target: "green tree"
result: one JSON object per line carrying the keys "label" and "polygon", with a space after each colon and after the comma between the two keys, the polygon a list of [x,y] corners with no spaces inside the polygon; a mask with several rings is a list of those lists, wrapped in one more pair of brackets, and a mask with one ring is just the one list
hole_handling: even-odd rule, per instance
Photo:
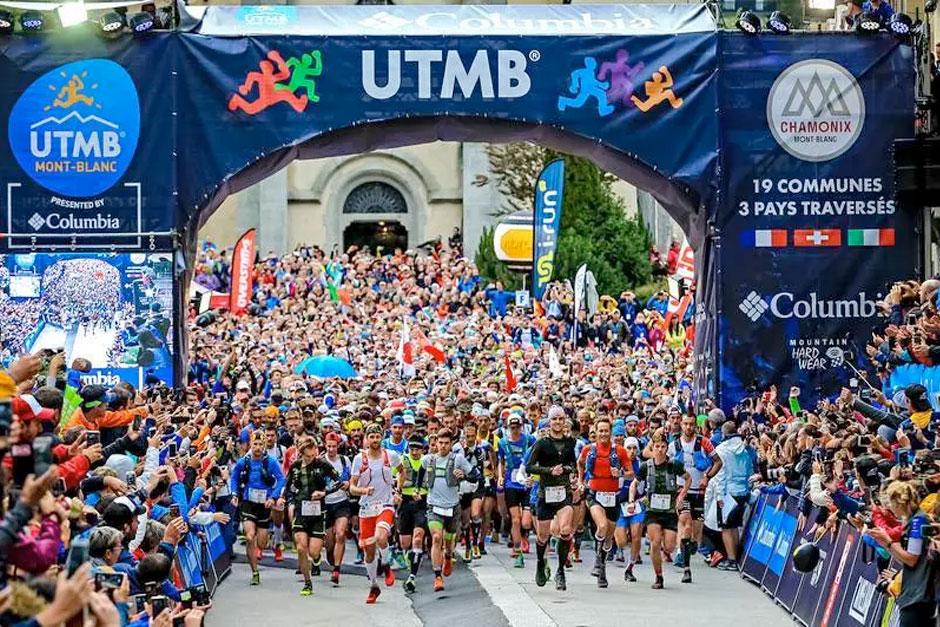
{"label": "green tree", "polygon": [[483,231],[475,258],[475,263],[482,277],[488,281],[501,281],[505,289],[520,289],[522,284],[522,276],[518,273],[511,272],[504,263],[497,258],[494,247],[494,227],[486,227]]}
{"label": "green tree", "polygon": [[[562,220],[553,279],[573,279],[579,265],[586,263],[597,279],[599,292],[616,296],[621,291],[648,283],[652,275],[648,255],[650,236],[642,220],[626,218],[622,201],[613,191],[612,185],[617,179],[583,158],[565,155],[530,144],[510,144],[489,150],[490,164],[498,185],[512,208],[531,208],[534,183],[542,167],[553,159],[564,158],[566,167],[564,200],[562,210]],[[497,270],[487,263],[486,270],[479,262],[482,253],[488,252],[497,265],[503,265],[494,258],[491,233],[483,240],[477,258],[482,275],[495,281]]]}

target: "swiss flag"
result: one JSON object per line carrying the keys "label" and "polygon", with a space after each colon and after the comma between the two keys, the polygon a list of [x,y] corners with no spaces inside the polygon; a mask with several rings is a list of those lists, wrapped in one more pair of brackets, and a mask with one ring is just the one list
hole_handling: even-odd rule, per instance
{"label": "swiss flag", "polygon": [[799,247],[836,247],[841,246],[841,229],[797,229],[793,231],[794,239],[794,246]]}
{"label": "swiss flag", "polygon": [[411,344],[407,321],[403,319],[400,341],[396,357],[399,363],[400,372],[402,377],[414,377],[416,373],[413,356],[413,349]]}

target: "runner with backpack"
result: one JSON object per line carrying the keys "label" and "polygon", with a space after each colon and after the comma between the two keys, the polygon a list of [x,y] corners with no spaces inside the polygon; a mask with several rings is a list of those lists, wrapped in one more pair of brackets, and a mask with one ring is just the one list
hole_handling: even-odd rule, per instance
{"label": "runner with backpack", "polygon": [[266,453],[266,443],[264,435],[261,431],[252,432],[249,453],[240,459],[236,463],[230,475],[230,488],[233,494],[233,505],[237,505],[243,523],[246,542],[246,553],[252,572],[250,585],[260,585],[260,578],[258,564],[260,553],[267,546],[268,532],[271,522],[271,513],[275,503],[275,497],[281,494],[285,483],[285,477],[277,461]]}
{"label": "runner with backpack", "polygon": [[584,447],[578,460],[578,471],[579,485],[588,487],[585,499],[596,528],[595,537],[595,562],[591,575],[597,577],[597,584],[600,589],[608,587],[606,572],[607,553],[612,549],[614,533],[620,513],[618,498],[618,494],[625,479],[632,479],[633,475],[630,457],[625,449],[612,443],[611,436],[611,421],[607,418],[601,418],[594,422],[596,441]]}

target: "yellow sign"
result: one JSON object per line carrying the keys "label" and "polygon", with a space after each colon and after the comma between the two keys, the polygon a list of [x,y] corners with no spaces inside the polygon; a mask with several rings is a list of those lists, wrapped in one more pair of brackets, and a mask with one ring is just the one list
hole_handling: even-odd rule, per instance
{"label": "yellow sign", "polygon": [[509,224],[503,223],[497,225],[494,231],[494,247],[497,258],[501,261],[508,263],[526,263],[531,264],[533,252],[533,229],[531,225]]}

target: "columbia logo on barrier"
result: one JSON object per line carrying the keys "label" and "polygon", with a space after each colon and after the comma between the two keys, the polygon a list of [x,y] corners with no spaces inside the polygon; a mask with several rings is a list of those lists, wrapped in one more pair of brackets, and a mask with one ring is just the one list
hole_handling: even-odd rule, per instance
{"label": "columbia logo on barrier", "polygon": [[390,28],[399,28],[410,23],[411,21],[383,11],[360,21],[359,25],[369,28],[377,29]]}
{"label": "columbia logo on barrier", "polygon": [[755,322],[764,314],[769,307],[769,305],[757,292],[752,290],[739,305],[739,309],[750,319]]}

